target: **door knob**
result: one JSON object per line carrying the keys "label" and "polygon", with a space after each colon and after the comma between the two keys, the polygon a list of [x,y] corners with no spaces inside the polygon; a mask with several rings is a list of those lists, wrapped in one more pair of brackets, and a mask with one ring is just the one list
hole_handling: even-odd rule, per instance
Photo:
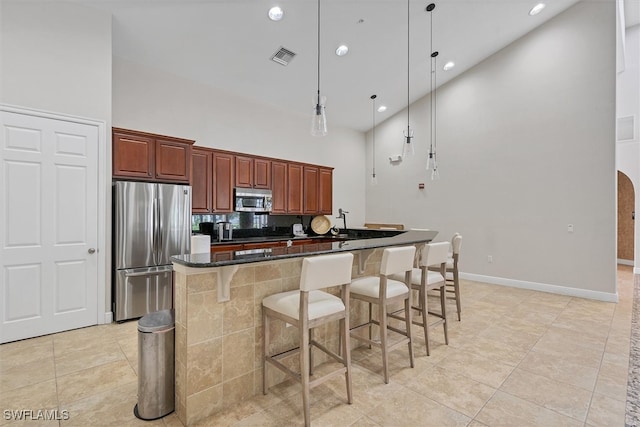
{"label": "door knob", "polygon": [[93,254],[97,251],[93,248],[89,248],[88,251],[89,254]]}

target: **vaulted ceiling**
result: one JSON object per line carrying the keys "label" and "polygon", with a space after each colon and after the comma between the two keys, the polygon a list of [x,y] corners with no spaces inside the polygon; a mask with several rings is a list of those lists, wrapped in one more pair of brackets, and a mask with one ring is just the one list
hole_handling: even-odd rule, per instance
{"label": "vaulted ceiling", "polygon": [[[407,105],[407,9],[409,5],[409,52],[410,74],[409,97],[411,103],[430,91],[431,42],[438,52],[436,78],[438,86],[453,78],[571,6],[579,0],[552,0],[539,15],[529,16],[528,12],[539,0],[445,0],[437,2],[431,17],[426,10],[429,0],[321,0],[320,49],[320,90],[327,98],[326,108],[329,126],[343,126],[363,131],[371,127],[371,94],[378,94],[377,103],[389,107],[376,119],[382,121]],[[113,15],[113,55],[164,70],[276,108],[310,117],[317,86],[317,0],[131,0],[125,1],[77,0],[92,6],[109,10]],[[270,59],[281,46],[297,54],[285,67]],[[284,18],[276,23],[268,18],[268,9],[276,4],[284,10]],[[334,52],[341,43],[349,46],[349,54],[340,57]],[[626,0],[631,3],[629,17],[637,15],[638,0]],[[456,62],[453,70],[445,71],[441,68],[448,61]]]}

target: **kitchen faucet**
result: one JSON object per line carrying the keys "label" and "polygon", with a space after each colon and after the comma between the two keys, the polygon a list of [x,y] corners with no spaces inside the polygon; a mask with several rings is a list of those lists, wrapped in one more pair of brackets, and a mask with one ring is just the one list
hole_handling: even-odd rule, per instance
{"label": "kitchen faucet", "polygon": [[341,208],[339,208],[339,216],[335,218],[339,219],[343,219],[344,228],[345,230],[347,229],[346,224],[346,214],[350,212],[344,210]]}

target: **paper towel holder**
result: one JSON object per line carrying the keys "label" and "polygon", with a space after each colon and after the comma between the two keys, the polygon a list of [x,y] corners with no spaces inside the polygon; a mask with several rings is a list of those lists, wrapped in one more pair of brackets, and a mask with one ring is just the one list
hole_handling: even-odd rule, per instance
{"label": "paper towel holder", "polygon": [[211,236],[207,234],[192,234],[190,241],[191,246],[190,249],[190,254],[204,254],[210,252],[211,242]]}

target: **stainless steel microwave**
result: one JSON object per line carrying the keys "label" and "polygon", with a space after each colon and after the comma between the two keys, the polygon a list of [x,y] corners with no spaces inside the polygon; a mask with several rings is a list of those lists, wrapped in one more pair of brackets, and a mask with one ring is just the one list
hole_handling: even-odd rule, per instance
{"label": "stainless steel microwave", "polygon": [[272,194],[271,190],[240,188],[235,188],[235,211],[242,212],[271,212],[272,208]]}

